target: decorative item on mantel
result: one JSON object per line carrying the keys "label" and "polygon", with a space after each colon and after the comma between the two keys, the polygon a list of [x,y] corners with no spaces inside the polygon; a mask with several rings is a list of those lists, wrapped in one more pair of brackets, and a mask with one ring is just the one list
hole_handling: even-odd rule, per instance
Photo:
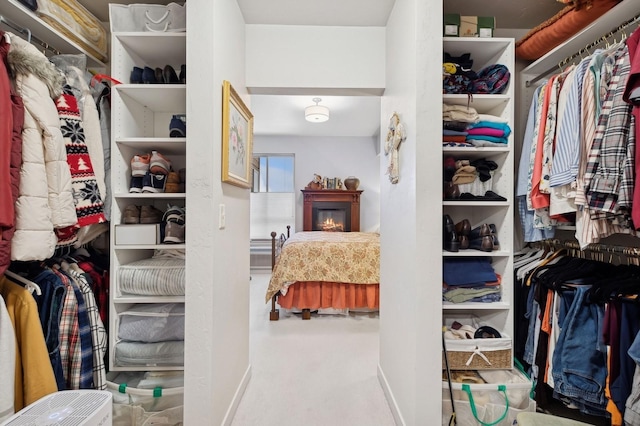
{"label": "decorative item on mantel", "polygon": [[353,176],[348,176],[344,181],[344,185],[347,190],[357,190],[360,183],[360,181],[357,177]]}
{"label": "decorative item on mantel", "polygon": [[318,190],[323,188],[323,184],[322,183],[323,181],[322,176],[318,175],[319,174],[314,174],[314,177],[312,181],[307,185],[305,189]]}

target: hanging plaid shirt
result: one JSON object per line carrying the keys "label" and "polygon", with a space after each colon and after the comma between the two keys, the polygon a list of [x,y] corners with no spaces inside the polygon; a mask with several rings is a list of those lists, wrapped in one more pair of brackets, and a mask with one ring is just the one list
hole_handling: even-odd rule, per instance
{"label": "hanging plaid shirt", "polygon": [[70,389],[94,389],[93,378],[93,353],[91,333],[91,325],[84,297],[74,277],[69,277],[71,286],[75,294],[78,304],[78,327],[80,342],[80,355],[81,363],[79,375],[73,376]]}
{"label": "hanging plaid shirt", "polygon": [[622,211],[621,207],[630,206],[634,180],[635,129],[631,113],[632,106],[623,101],[624,83],[630,71],[629,55],[625,48],[622,53],[617,61],[602,110],[588,159],[585,180],[589,184],[585,189],[592,219],[603,218],[614,219],[619,225],[624,225],[628,222],[629,211]]}
{"label": "hanging plaid shirt", "polygon": [[[93,354],[90,324],[83,295],[73,278],[55,268],[51,268],[67,286],[67,298],[63,307],[60,331],[61,355],[67,389],[93,389]],[[65,336],[63,332],[63,319],[65,324],[72,324],[69,328],[70,335]],[[63,352],[63,343],[68,343],[68,349]],[[66,301],[70,302],[68,307]]]}
{"label": "hanging plaid shirt", "polygon": [[64,378],[68,390],[69,388],[70,379],[75,373],[79,374],[81,360],[80,356],[78,324],[78,305],[76,297],[68,277],[53,268],[52,270],[59,278],[66,288],[65,298],[63,302],[62,313],[60,319],[59,333],[60,351],[60,355]]}
{"label": "hanging plaid shirt", "polygon": [[83,295],[90,324],[93,360],[93,382],[95,388],[102,390],[106,389],[106,372],[104,360],[107,348],[107,333],[99,314],[94,295],[90,287],[85,273],[80,273],[76,271],[71,267],[67,268],[63,265],[66,273],[76,281]]}

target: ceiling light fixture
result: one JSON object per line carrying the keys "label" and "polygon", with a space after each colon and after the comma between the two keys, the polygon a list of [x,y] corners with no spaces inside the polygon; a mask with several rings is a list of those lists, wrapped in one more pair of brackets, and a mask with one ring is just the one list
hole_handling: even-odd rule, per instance
{"label": "ceiling light fixture", "polygon": [[316,105],[309,106],[305,108],[305,119],[310,122],[316,123],[325,122],[329,119],[329,107],[317,105],[321,102],[321,98],[312,98]]}

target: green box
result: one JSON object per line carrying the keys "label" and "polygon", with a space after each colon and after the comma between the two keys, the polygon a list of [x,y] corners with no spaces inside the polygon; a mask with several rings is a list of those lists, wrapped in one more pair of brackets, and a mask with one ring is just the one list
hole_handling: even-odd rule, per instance
{"label": "green box", "polygon": [[462,37],[493,37],[493,31],[495,28],[495,17],[467,16],[460,16],[460,24],[459,35]]}
{"label": "green box", "polygon": [[460,28],[461,18],[459,14],[444,14],[443,29],[443,36],[451,36],[458,37]]}

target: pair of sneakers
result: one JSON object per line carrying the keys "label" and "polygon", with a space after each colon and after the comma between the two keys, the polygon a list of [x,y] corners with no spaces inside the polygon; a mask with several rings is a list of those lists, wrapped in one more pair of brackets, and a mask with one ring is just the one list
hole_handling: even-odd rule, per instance
{"label": "pair of sneakers", "polygon": [[171,161],[160,153],[154,150],[150,153],[134,155],[131,160],[131,175],[134,177],[143,177],[148,171],[152,174],[159,174],[168,175],[171,170]]}
{"label": "pair of sneakers", "polygon": [[183,244],[185,241],[185,228],[186,224],[185,219],[185,208],[177,206],[168,205],[168,208],[165,212],[162,218],[162,229],[161,231],[163,243],[176,244]]}
{"label": "pair of sneakers", "polygon": [[131,179],[129,191],[131,193],[163,193],[167,184],[168,175],[160,174],[153,174],[148,171],[142,176],[133,176]]}
{"label": "pair of sneakers", "polygon": [[156,151],[152,151],[151,153],[134,155],[131,160],[131,179],[129,193],[158,193],[165,192],[167,178],[171,170],[171,161]]}

